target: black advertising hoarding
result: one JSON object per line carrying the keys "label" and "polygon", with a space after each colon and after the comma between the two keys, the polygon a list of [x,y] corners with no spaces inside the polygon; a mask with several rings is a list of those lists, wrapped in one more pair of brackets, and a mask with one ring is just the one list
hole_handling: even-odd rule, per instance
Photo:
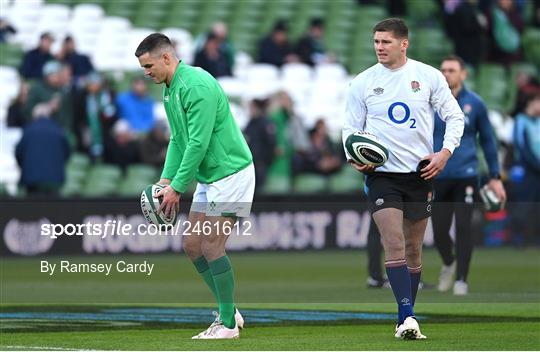
{"label": "black advertising hoarding", "polygon": [[[144,228],[148,225],[141,212],[138,199],[97,199],[91,200],[69,199],[46,199],[24,200],[2,200],[2,214],[0,220],[0,233],[2,237],[1,255],[16,255],[101,254],[180,252],[182,248],[182,238],[190,226],[187,222],[190,200],[182,200],[179,219],[174,230],[159,235],[155,229]],[[277,197],[259,197],[253,205],[251,216],[247,218],[232,232],[226,248],[232,251],[255,250],[291,250],[341,248],[361,248],[365,246],[370,223],[370,217],[365,200],[357,195],[334,197],[317,196]],[[62,235],[53,236],[55,230],[63,229]]]}

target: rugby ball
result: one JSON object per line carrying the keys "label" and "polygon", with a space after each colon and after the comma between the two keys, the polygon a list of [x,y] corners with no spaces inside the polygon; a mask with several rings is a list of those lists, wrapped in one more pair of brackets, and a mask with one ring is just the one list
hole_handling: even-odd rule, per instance
{"label": "rugby ball", "polygon": [[347,137],[345,144],[346,150],[351,158],[358,163],[368,165],[377,166],[381,166],[388,160],[389,154],[387,149],[375,135],[365,132],[355,132]]}
{"label": "rugby ball", "polygon": [[482,200],[484,204],[485,210],[488,212],[495,212],[500,210],[504,208],[504,203],[500,201],[496,194],[488,185],[484,185],[480,190],[479,193]]}
{"label": "rugby ball", "polygon": [[141,209],[144,216],[149,223],[159,226],[160,225],[172,225],[174,226],[177,220],[177,212],[175,211],[168,217],[166,217],[162,210],[158,212],[158,210],[162,200],[162,197],[157,198],[156,194],[164,188],[166,187],[158,184],[153,184],[146,187],[143,191],[141,195]]}

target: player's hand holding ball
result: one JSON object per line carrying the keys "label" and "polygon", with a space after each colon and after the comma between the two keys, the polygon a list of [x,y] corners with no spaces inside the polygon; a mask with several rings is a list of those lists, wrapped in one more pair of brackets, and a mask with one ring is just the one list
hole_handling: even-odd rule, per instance
{"label": "player's hand holding ball", "polygon": [[503,183],[500,179],[494,178],[492,178],[487,184],[490,189],[494,192],[497,197],[502,203],[506,202],[507,198],[505,190]]}
{"label": "player's hand holding ball", "polygon": [[360,131],[348,136],[345,143],[345,147],[351,159],[347,161],[358,171],[364,173],[370,173],[374,171],[376,167],[383,165],[388,159],[389,154],[387,149],[375,135]]}
{"label": "player's hand holding ball", "polygon": [[[450,151],[444,148],[439,152],[431,154],[423,158],[420,162],[418,170],[421,174],[419,175],[426,180],[432,179],[441,173],[446,165],[447,161],[452,155]],[[425,166],[424,165],[426,160],[430,162]]]}
{"label": "player's hand holding ball", "polygon": [[367,165],[358,163],[352,159],[351,159],[347,162],[354,168],[358,171],[362,173],[373,173],[376,167],[372,165]]}
{"label": "player's hand holding ball", "polygon": [[[176,223],[179,206],[179,201],[180,195],[169,186],[167,182],[164,184],[160,183],[147,186],[143,191],[141,195],[141,209],[143,214],[149,223],[156,225],[161,225],[165,224],[174,225]],[[166,191],[169,187],[170,191]]]}
{"label": "player's hand holding ball", "polygon": [[170,185],[167,185],[156,194],[157,198],[163,197],[159,208],[158,212],[162,211],[166,217],[170,217],[173,213],[173,212],[177,212],[179,208],[180,194],[173,189]]}

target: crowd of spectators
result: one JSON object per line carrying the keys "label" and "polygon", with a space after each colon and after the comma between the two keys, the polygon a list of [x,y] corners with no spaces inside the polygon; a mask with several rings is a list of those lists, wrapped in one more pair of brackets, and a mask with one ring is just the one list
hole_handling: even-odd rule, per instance
{"label": "crowd of spectators", "polygon": [[[72,36],[64,38],[58,55],[51,54],[51,46],[55,38],[49,33],[43,33],[36,48],[25,54],[20,66],[20,73],[23,78],[19,94],[9,107],[7,122],[9,126],[24,127],[23,137],[17,148],[17,159],[22,169],[21,184],[31,192],[58,190],[64,179],[64,166],[71,150],[86,153],[93,161],[116,164],[123,168],[134,163],[145,163],[160,168],[164,161],[169,137],[167,124],[154,116],[155,101],[148,92],[148,81],[142,77],[133,78],[130,89],[119,93],[107,78],[95,71],[88,56],[78,53]],[[313,126],[304,126],[302,118],[297,113],[292,99],[286,92],[282,91],[270,97],[258,98],[246,103],[249,114],[249,121],[244,131],[255,161],[258,191],[262,190],[269,175],[282,175],[291,178],[298,174],[309,173],[328,175],[339,171],[345,163],[340,141],[331,140],[324,120],[332,116],[321,116]],[[486,5],[486,1],[464,0],[439,0],[440,8],[448,37],[454,42],[455,52],[460,55],[473,67],[486,60],[508,65],[523,59],[520,37],[523,30],[522,1],[498,0]],[[540,85],[534,77],[522,73],[517,80],[518,92],[516,105],[512,115],[515,119],[515,145],[507,145],[509,158],[506,169],[508,180],[513,182],[516,200],[540,193],[523,191],[540,183],[539,105]],[[325,22],[318,17],[310,21],[307,31],[294,43],[290,40],[287,21],[277,21],[269,33],[258,42],[255,61],[280,67],[286,63],[302,62],[313,67],[322,63],[340,61],[324,47]],[[216,77],[233,75],[235,52],[225,24],[218,22],[196,40],[194,65],[202,67]],[[406,1],[389,1],[389,11],[406,12]],[[2,22],[3,36],[17,30]],[[37,171],[53,168],[57,171],[43,172]]]}
{"label": "crowd of spectators", "polygon": [[51,54],[51,46],[55,38],[49,33],[43,33],[36,48],[25,53],[19,69],[22,79],[19,93],[8,108],[7,123],[9,127],[19,127],[23,129],[22,138],[16,149],[16,158],[21,168],[21,185],[30,193],[57,193],[65,179],[64,170],[70,152],[77,151],[89,155],[92,161],[116,164],[124,168],[132,163],[147,162],[156,166],[163,163],[169,136],[166,129],[156,123],[154,113],[155,100],[149,94],[147,80],[141,76],[133,77],[129,91],[117,93],[113,85],[101,74],[95,71],[88,56],[78,53],[73,38],[69,36],[64,38],[58,55]]}

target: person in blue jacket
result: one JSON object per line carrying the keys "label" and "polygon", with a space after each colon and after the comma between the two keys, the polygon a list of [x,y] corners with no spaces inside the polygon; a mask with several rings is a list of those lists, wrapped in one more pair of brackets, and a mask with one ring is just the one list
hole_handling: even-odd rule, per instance
{"label": "person in blue jacket", "polygon": [[[478,178],[477,139],[480,143],[488,165],[489,173],[488,185],[502,202],[506,200],[506,193],[500,177],[500,170],[497,155],[497,147],[495,137],[488,116],[486,107],[481,98],[475,93],[467,88],[463,83],[467,76],[466,68],[463,60],[457,56],[448,56],[441,62],[441,71],[445,77],[453,94],[458,102],[465,116],[465,126],[460,146],[456,148],[445,169],[435,180],[435,190],[432,217],[435,244],[442,258],[443,264],[439,278],[438,291],[447,291],[453,286],[453,294],[458,295],[466,295],[468,291],[467,279],[473,248],[473,235],[471,231],[472,214],[474,205],[474,196],[477,190]],[[445,123],[436,115],[434,133],[434,149],[438,150],[442,145],[445,129]],[[449,233],[453,216],[455,216],[455,255],[453,251],[453,242]]]}
{"label": "person in blue jacket", "polygon": [[540,244],[540,221],[538,215],[540,211],[540,94],[536,93],[526,97],[524,110],[516,115],[513,134],[514,140],[515,164],[511,170],[513,206],[509,209],[512,219],[512,237],[515,244]]}
{"label": "person in blue jacket", "polygon": [[65,168],[70,152],[70,147],[65,132],[55,120],[51,119],[52,112],[58,108],[59,101],[53,98],[50,102],[37,104],[33,110],[33,121],[27,124],[24,129],[22,137],[16,147],[15,154],[16,158],[21,170],[20,184],[24,187],[29,195],[57,195],[65,179]]}

